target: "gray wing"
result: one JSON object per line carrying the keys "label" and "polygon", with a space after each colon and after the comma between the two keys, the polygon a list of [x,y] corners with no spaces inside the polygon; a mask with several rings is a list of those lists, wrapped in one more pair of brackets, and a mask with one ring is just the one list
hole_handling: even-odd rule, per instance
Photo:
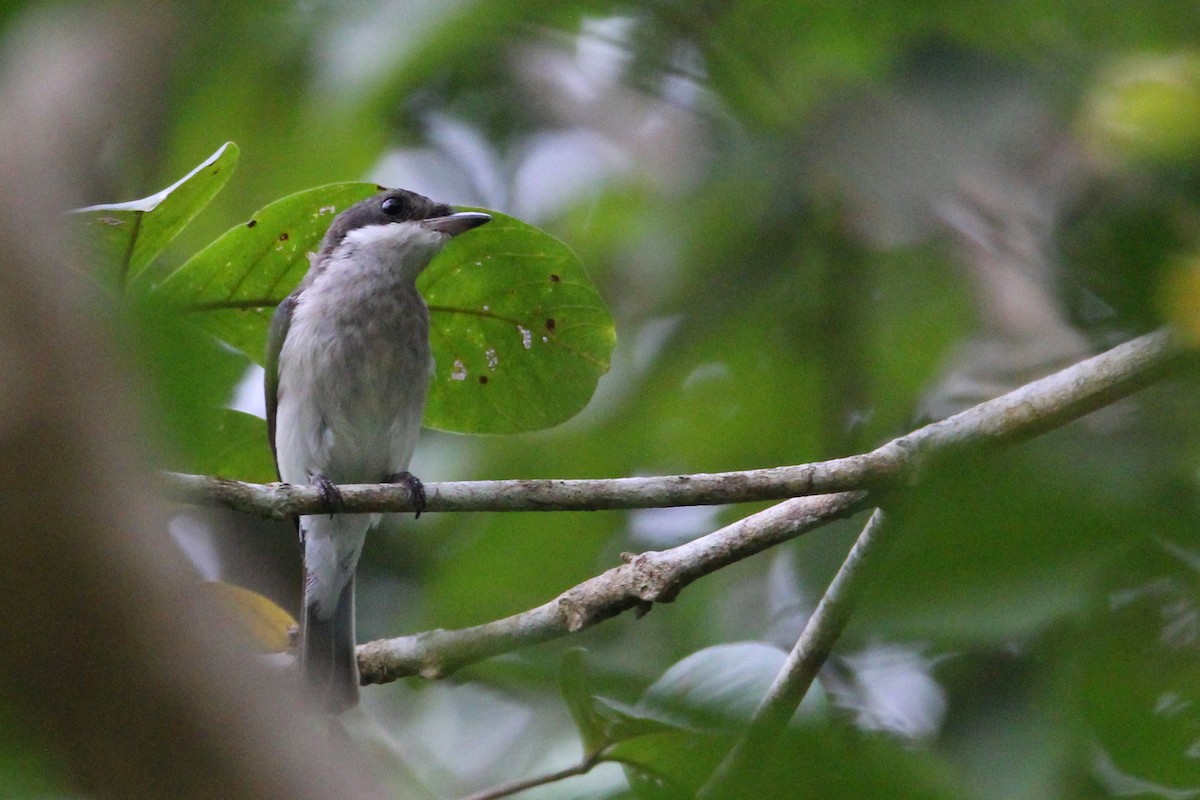
{"label": "gray wing", "polygon": [[288,332],[296,302],[296,294],[293,293],[280,302],[273,317],[268,335],[264,366],[265,370],[265,399],[269,439],[277,474],[279,474],[276,444],[276,416],[278,404],[279,372],[278,374],[280,353]]}

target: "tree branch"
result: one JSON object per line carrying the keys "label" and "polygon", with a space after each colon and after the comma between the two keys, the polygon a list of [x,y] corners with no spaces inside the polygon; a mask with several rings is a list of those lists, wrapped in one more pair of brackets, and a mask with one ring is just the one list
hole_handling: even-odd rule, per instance
{"label": "tree branch", "polygon": [[[695,579],[825,524],[876,504],[887,487],[915,476],[926,459],[966,448],[1009,444],[1045,432],[1127,395],[1161,377],[1179,354],[1165,330],[1144,336],[1004,396],[896,439],[865,455],[809,465],[717,475],[587,481],[505,481],[432,484],[426,489],[448,507],[493,508],[603,508],[669,504],[664,501],[697,503],[742,500],[748,483],[765,492],[778,479],[793,491],[858,482],[868,488],[789,500],[700,538],[668,550],[625,557],[626,563],[577,585],[546,604],[503,619],[456,631],[438,630],[362,645],[358,652],[363,683],[382,683],[413,675],[438,678],[490,656],[568,635],[632,609],[643,614],[654,602],[668,602]],[[272,492],[302,491],[277,484],[262,488]],[[391,487],[353,487],[351,491],[391,491]],[[788,483],[788,475],[801,475],[802,486]],[[691,493],[697,484],[705,487],[700,494]]]}
{"label": "tree branch", "polygon": [[363,684],[382,683],[413,675],[440,679],[467,664],[504,652],[568,635],[632,609],[644,614],[653,603],[671,602],[688,584],[727,565],[870,506],[869,495],[863,491],[788,500],[707,535],[674,548],[625,557],[627,562],[572,588],[546,604],[513,616],[478,626],[453,631],[435,630],[407,637],[371,642],[359,647],[358,660]]}
{"label": "tree branch", "polygon": [[848,622],[855,601],[860,594],[871,565],[878,561],[878,554],[889,540],[890,528],[881,509],[876,509],[853,546],[804,628],[798,640],[760,704],[749,725],[697,796],[702,799],[724,797],[739,783],[758,758],[764,757],[786,727]]}
{"label": "tree branch", "polygon": [[[1164,377],[1178,359],[1180,352],[1166,329],[1143,336],[949,418],[921,428],[865,454],[816,463],[725,473],[585,480],[512,480],[426,483],[426,511],[550,511],[626,509],[764,501],[848,491],[886,489],[910,483],[928,457],[971,448],[1010,444],[1049,431],[1127,396]],[[332,513],[316,488],[278,483],[256,484],[204,476],[169,473],[164,477],[170,497],[184,503],[224,507],[268,518],[284,518],[298,514]],[[344,513],[414,511],[408,488],[400,484],[341,485]]]}

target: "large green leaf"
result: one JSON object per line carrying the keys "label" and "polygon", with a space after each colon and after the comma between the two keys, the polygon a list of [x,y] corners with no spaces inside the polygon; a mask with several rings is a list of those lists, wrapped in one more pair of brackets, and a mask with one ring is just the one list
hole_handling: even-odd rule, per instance
{"label": "large green leaf", "polygon": [[417,283],[431,310],[431,342],[438,367],[430,388],[425,422],[429,427],[468,433],[513,433],[550,427],[571,418],[587,404],[601,375],[607,371],[615,340],[613,319],[575,256],[562,242],[505,214],[490,212],[494,221],[474,232],[451,241]]}
{"label": "large green leaf", "polygon": [[275,306],[296,286],[309,267],[308,253],[315,251],[335,215],[379,190],[370,183],[342,183],[323,186],[289,195],[259,210],[249,221],[231,229],[187,261],[158,287],[156,293],[192,312],[194,321],[214,336],[241,351],[260,364],[263,360],[266,335]]}
{"label": "large green leaf", "polygon": [[[176,308],[162,304],[153,297],[134,292],[121,306],[117,321],[123,338],[130,346],[128,353],[140,371],[149,401],[159,412],[159,430],[167,436],[161,443],[165,461],[171,468],[194,471],[219,465],[228,432],[221,431],[223,410],[249,365],[242,355],[224,346],[180,316]],[[231,473],[214,469],[213,473],[236,477],[258,476],[269,480],[274,470],[254,473]],[[264,425],[259,419],[259,448],[265,447]]]}
{"label": "large green leaf", "polygon": [[79,209],[75,213],[87,232],[94,263],[87,265],[86,272],[108,288],[121,291],[141,274],[188,223],[205,207],[227,182],[238,160],[239,148],[232,142],[227,142],[207,159],[174,184],[146,198],[122,203],[95,205]]}
{"label": "large green leaf", "polygon": [[[600,375],[607,371],[616,336],[612,318],[574,254],[560,241],[512,217],[489,211],[494,220],[479,230],[451,241],[425,272],[418,284],[431,310],[431,341],[438,370],[432,383],[425,421],[429,427],[466,433],[510,433],[552,427],[579,412],[591,398]],[[266,332],[275,306],[299,282],[309,266],[307,254],[315,250],[336,213],[379,190],[373,183],[348,183],[325,186],[292,195],[262,209],[248,222],[229,231],[184,264],[156,290],[160,296],[193,312],[195,321],[208,332],[261,363]]]}

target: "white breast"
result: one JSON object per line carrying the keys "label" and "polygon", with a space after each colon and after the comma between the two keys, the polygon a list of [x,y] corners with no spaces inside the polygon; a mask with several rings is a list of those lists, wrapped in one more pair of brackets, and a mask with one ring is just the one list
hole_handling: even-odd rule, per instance
{"label": "white breast", "polygon": [[362,228],[350,233],[330,258],[329,264],[300,295],[280,354],[276,444],[281,476],[285,482],[306,483],[315,472],[338,482],[377,482],[408,467],[420,427],[432,361],[428,339],[428,312],[413,283],[445,238],[412,222]]}

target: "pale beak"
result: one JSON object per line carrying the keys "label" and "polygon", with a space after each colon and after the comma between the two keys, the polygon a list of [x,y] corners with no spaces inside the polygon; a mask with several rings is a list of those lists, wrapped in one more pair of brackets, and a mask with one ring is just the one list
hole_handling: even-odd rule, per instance
{"label": "pale beak", "polygon": [[453,237],[491,221],[490,215],[479,212],[458,212],[450,215],[425,219],[421,223],[425,228]]}

